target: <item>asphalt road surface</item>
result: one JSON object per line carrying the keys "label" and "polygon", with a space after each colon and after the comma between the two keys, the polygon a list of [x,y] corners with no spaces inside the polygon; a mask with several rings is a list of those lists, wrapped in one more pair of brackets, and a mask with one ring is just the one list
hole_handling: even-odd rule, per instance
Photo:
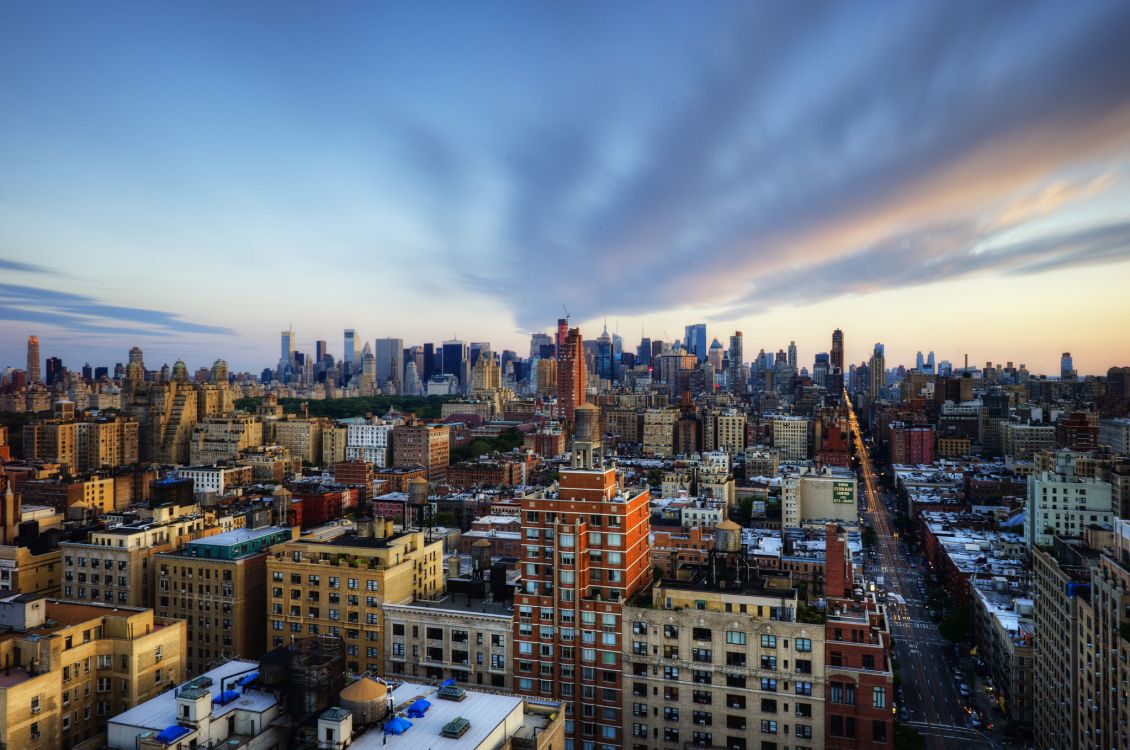
{"label": "asphalt road surface", "polygon": [[890,628],[894,640],[907,716],[904,722],[924,736],[927,748],[960,750],[964,748],[1000,748],[990,737],[970,727],[969,718],[959,694],[958,681],[945,654],[948,643],[939,633],[926,607],[924,561],[910,556],[896,538],[887,501],[879,485],[867,447],[862,439],[853,406],[850,412],[852,434],[856,444],[866,505],[860,514],[872,524],[878,538],[873,561],[868,564],[867,573],[871,581],[881,575],[888,594],[887,611]]}

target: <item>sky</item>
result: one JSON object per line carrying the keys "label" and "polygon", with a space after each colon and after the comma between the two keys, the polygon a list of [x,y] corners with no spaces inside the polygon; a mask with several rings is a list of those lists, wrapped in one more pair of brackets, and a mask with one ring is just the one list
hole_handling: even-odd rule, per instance
{"label": "sky", "polygon": [[279,331],[294,326],[300,351],[322,338],[340,356],[344,327],[368,339],[395,335],[408,345],[456,337],[528,353],[530,332],[551,330],[566,310],[588,338],[607,325],[633,348],[641,335],[671,341],[690,323],[705,322],[712,338],[743,330],[747,357],[797,342],[802,366],[830,347],[831,330],[844,329],[848,361],[862,361],[880,340],[891,364],[913,364],[916,350],[935,351],[938,359],[1024,363],[1034,372],[1058,373],[1059,353],[1070,350],[1084,375],[1130,363],[1130,44],[1130,4],[1120,0],[1029,2],[625,2],[0,3],[0,367],[24,367],[26,335],[39,335],[43,356],[59,355],[70,368],[126,361],[129,346],[141,345],[151,368],[183,357],[192,369],[224,357],[235,369],[256,371],[278,360]]}

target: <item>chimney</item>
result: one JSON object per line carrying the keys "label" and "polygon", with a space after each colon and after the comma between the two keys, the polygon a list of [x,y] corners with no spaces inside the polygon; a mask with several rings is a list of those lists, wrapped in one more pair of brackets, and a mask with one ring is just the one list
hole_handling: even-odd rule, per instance
{"label": "chimney", "polygon": [[847,596],[848,588],[846,564],[845,547],[838,525],[828,524],[826,528],[826,550],[824,591],[826,599],[843,598]]}

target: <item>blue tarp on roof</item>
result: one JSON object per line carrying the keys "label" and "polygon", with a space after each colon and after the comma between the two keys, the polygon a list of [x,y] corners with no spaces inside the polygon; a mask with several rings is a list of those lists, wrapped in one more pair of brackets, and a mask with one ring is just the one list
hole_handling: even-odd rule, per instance
{"label": "blue tarp on roof", "polygon": [[170,744],[179,738],[191,732],[191,730],[185,727],[178,725],[173,725],[166,728],[156,736],[156,740],[165,744]]}
{"label": "blue tarp on roof", "polygon": [[429,701],[422,699],[418,699],[411,704],[407,709],[406,713],[411,718],[422,718],[427,711],[431,706]]}
{"label": "blue tarp on roof", "polygon": [[400,717],[395,717],[384,724],[384,731],[391,734],[398,735],[402,734],[412,727],[412,723],[405,719]]}
{"label": "blue tarp on roof", "polygon": [[213,700],[213,703],[217,704],[224,705],[238,698],[240,695],[239,691],[233,690],[225,690],[218,697]]}
{"label": "blue tarp on roof", "polygon": [[446,687],[455,685],[456,681],[452,678],[448,678],[441,683],[440,687]]}
{"label": "blue tarp on roof", "polygon": [[259,675],[258,670],[245,676],[239,680],[237,684],[240,686],[245,686],[258,679]]}

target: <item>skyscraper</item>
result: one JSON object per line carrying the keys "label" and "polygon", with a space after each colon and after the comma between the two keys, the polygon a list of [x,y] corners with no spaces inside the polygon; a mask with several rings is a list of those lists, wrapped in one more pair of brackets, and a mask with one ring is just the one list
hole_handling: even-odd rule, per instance
{"label": "skyscraper", "polygon": [[279,366],[284,367],[291,365],[293,363],[295,350],[295,335],[292,327],[290,329],[281,332],[281,336],[280,357]]}
{"label": "skyscraper", "polygon": [[464,374],[464,369],[468,356],[467,343],[455,339],[442,342],[442,373],[456,376],[462,386],[467,387],[467,383]]}
{"label": "skyscraper", "polygon": [[615,375],[612,340],[605,325],[605,327],[601,335],[597,340],[595,364],[595,370],[598,377],[610,381],[614,379]]}
{"label": "skyscraper", "polygon": [[[1073,359],[1070,352],[1064,352],[1061,356],[1061,380],[1074,380],[1076,375],[1073,365]],[[29,353],[30,351],[30,342],[29,344]]]}
{"label": "skyscraper", "polygon": [[714,369],[716,373],[721,373],[724,356],[724,348],[717,338],[714,338],[710,346],[708,354],[708,359],[711,365]]}
{"label": "skyscraper", "polygon": [[548,345],[553,345],[554,341],[552,337],[544,333],[539,332],[531,335],[530,352],[530,358],[542,355],[542,347]]}
{"label": "skyscraper", "polygon": [[576,407],[586,402],[586,369],[583,342],[579,328],[573,328],[568,331],[563,343],[558,350],[557,374],[558,378],[558,412],[564,424],[566,433],[571,434],[573,430]]}
{"label": "skyscraper", "polygon": [[736,331],[730,338],[729,358],[730,362],[729,385],[731,391],[738,394],[745,394],[747,390],[744,372],[743,335],[741,331]]}
{"label": "skyscraper", "polygon": [[27,383],[30,385],[35,384],[39,384],[41,380],[39,341],[37,336],[28,336],[27,347]]}
{"label": "skyscraper", "polygon": [[844,335],[841,329],[835,329],[832,336],[832,348],[830,354],[830,363],[834,372],[843,373],[844,365]]}
{"label": "skyscraper", "polygon": [[916,355],[916,363],[915,370],[918,372],[923,372],[925,364],[924,356],[922,351],[918,351]]}
{"label": "skyscraper", "polygon": [[688,352],[695,354],[700,363],[706,360],[708,354],[707,343],[706,324],[699,323],[685,326],[685,347]]}
{"label": "skyscraper", "polygon": [[401,393],[403,382],[403,340],[398,338],[381,338],[375,340],[375,355],[377,363],[377,383],[383,390],[389,382],[393,383],[396,392]]}
{"label": "skyscraper", "polygon": [[62,379],[65,372],[61,358],[56,357],[49,357],[46,361],[45,377],[47,386],[51,386]]}
{"label": "skyscraper", "polygon": [[870,394],[872,401],[878,400],[880,394],[882,389],[885,385],[886,376],[885,359],[885,351],[883,343],[876,343],[869,364],[870,386]]}
{"label": "skyscraper", "polygon": [[358,340],[354,329],[345,329],[344,334],[344,350],[342,359],[346,366],[346,369],[352,372],[358,359]]}
{"label": "skyscraper", "polygon": [[420,373],[422,383],[427,383],[435,371],[435,347],[433,343],[425,343],[422,348],[423,350],[423,365]]}
{"label": "skyscraper", "polygon": [[798,355],[795,341],[791,341],[788,347],[787,356],[788,365],[794,372],[798,370]]}
{"label": "skyscraper", "polygon": [[316,340],[316,365],[321,365],[328,351],[327,341],[323,340]]}

